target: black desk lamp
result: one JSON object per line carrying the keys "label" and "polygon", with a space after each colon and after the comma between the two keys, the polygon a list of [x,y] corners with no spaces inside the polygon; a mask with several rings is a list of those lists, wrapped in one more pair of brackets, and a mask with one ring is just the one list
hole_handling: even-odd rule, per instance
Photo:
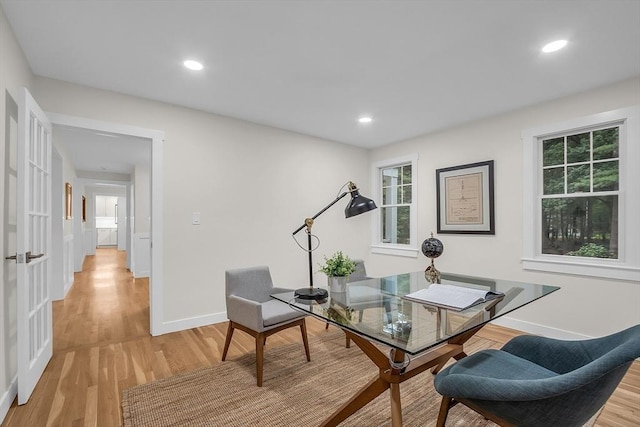
{"label": "black desk lamp", "polygon": [[360,194],[357,187],[353,182],[349,181],[339,190],[341,191],[345,186],[349,186],[347,190],[340,194],[330,203],[322,209],[311,218],[306,218],[304,224],[302,225],[293,232],[294,240],[296,234],[306,227],[308,248],[309,274],[310,283],[309,287],[297,289],[294,297],[309,300],[319,300],[328,298],[328,290],[320,288],[315,288],[313,282],[313,274],[312,253],[317,247],[312,249],[312,237],[311,230],[314,220],[323,213],[348,194],[352,197],[345,209],[345,217],[348,218],[376,209],[376,205],[374,201],[361,195]]}

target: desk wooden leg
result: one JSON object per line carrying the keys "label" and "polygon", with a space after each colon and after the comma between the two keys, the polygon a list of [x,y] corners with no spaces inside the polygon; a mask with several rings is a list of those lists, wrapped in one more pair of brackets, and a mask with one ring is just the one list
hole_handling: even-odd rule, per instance
{"label": "desk wooden leg", "polygon": [[[402,410],[400,392],[400,382],[395,382],[390,384],[391,411],[392,421],[392,427],[402,427],[403,422],[402,419]],[[405,352],[396,349],[392,354],[394,364],[402,364],[405,359]],[[391,373],[393,375],[401,375],[401,370],[392,368]]]}
{"label": "desk wooden leg", "polygon": [[391,383],[390,386],[391,408],[392,427],[402,427],[403,422],[402,419],[402,410],[400,396],[400,385],[397,383]]}
{"label": "desk wooden leg", "polygon": [[389,388],[389,383],[379,378],[375,378],[368,383],[354,396],[345,403],[320,425],[322,427],[334,427],[338,425],[358,410],[363,407]]}
{"label": "desk wooden leg", "polygon": [[377,397],[386,390],[390,388],[392,427],[402,427],[402,411],[400,395],[400,383],[428,369],[442,365],[451,358],[462,353],[462,344],[448,344],[429,351],[412,359],[411,364],[403,369],[397,369],[392,367],[404,362],[405,352],[397,349],[393,352],[393,365],[389,360],[388,356],[379,349],[376,345],[362,337],[345,329],[345,333],[365,354],[379,369],[378,376],[370,381],[319,426],[324,427],[331,427],[336,426]]}
{"label": "desk wooden leg", "polygon": [[[444,362],[434,367],[431,371],[433,375],[435,375],[439,373],[442,368],[446,365],[447,361],[444,361]],[[456,360],[460,360],[468,355],[464,352],[462,352],[452,357]]]}

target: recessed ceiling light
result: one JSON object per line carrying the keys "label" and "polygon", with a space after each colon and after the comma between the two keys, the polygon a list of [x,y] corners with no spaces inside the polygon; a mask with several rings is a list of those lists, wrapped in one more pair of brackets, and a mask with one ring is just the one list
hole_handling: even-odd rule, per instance
{"label": "recessed ceiling light", "polygon": [[194,60],[188,60],[184,61],[184,66],[189,69],[191,70],[198,71],[203,69],[203,65],[199,62]]}
{"label": "recessed ceiling light", "polygon": [[542,48],[542,52],[547,53],[549,53],[557,51],[563,48],[568,44],[567,40],[557,40],[547,44]]}
{"label": "recessed ceiling light", "polygon": [[362,116],[364,117],[360,117],[358,120],[359,123],[370,123],[372,122],[372,118],[368,116]]}

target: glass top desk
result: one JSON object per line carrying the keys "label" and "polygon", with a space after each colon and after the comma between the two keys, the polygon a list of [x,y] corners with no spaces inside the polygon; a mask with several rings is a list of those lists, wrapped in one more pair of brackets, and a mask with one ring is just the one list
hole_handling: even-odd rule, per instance
{"label": "glass top desk", "polygon": [[466,356],[462,346],[488,322],[526,305],[559,289],[558,287],[502,280],[442,273],[442,283],[501,292],[504,296],[460,311],[419,303],[403,299],[404,295],[429,286],[422,271],[348,283],[343,292],[331,292],[328,299],[319,301],[295,299],[293,291],[270,295],[276,299],[287,303],[292,307],[343,329],[347,338],[347,344],[352,340],[379,368],[379,373],[355,395],[321,424],[321,426],[336,426],[390,387],[391,394],[392,427],[402,426],[402,416],[400,398],[400,383],[428,369],[436,374],[450,358],[460,359]]}

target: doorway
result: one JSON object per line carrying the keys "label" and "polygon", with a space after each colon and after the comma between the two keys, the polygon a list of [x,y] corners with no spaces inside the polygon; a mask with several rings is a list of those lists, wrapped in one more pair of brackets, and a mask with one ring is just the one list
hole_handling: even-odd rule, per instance
{"label": "doorway", "polygon": [[[94,200],[94,218],[96,229],[96,248],[116,248],[120,250],[127,250],[128,248],[121,249],[118,244],[123,232],[119,229],[119,225],[123,225],[122,220],[123,210],[126,210],[125,201],[124,197],[116,195],[110,195],[96,194]],[[118,219],[120,213],[120,222]],[[124,187],[122,191],[124,194]]]}
{"label": "doorway", "polygon": [[[140,191],[144,191],[145,184],[149,195],[148,216],[149,220],[146,235],[137,240],[147,245],[148,252],[149,300],[149,321],[151,335],[161,335],[164,331],[162,316],[162,225],[163,221],[162,212],[163,189],[162,176],[162,160],[163,152],[162,148],[164,133],[160,131],[136,127],[53,113],[47,113],[54,127],[58,126],[80,130],[87,130],[105,135],[114,135],[147,140],[150,145],[150,159],[146,168],[141,168],[139,175],[134,178],[134,183],[127,188],[126,197],[130,202],[135,201],[131,194]],[[84,239],[81,217],[74,221],[74,240],[82,247],[86,246],[78,239]],[[134,218],[133,225],[128,226],[131,240],[135,240],[135,217],[144,218],[143,214],[138,216],[135,211],[139,204],[130,203],[127,208]],[[94,177],[77,176],[78,189],[89,183],[96,184],[99,180]],[[74,206],[82,206],[82,193],[74,192]],[[113,185],[113,176],[106,173],[109,167],[105,166],[104,173],[106,185]],[[135,265],[136,243],[132,242],[128,247],[133,248],[130,254],[133,258],[131,265]],[[82,263],[75,263],[76,267],[81,267]],[[92,200],[85,196],[86,201]],[[139,184],[134,184],[137,178]],[[54,143],[56,137],[54,132]]]}

